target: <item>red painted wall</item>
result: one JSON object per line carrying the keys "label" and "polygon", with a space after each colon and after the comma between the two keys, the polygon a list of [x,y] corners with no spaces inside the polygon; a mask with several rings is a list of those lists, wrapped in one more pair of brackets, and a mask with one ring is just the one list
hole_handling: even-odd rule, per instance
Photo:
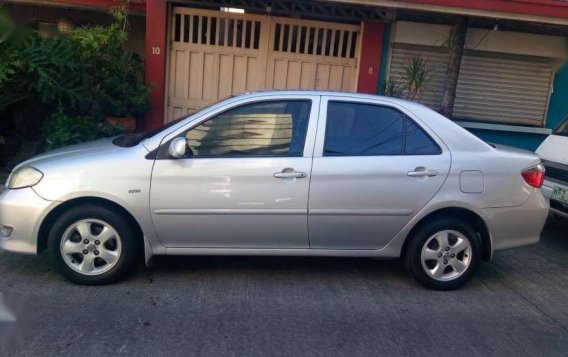
{"label": "red painted wall", "polygon": [[568,18],[568,2],[555,0],[458,0],[402,0],[402,2],[420,4],[445,6],[455,8],[472,9],[492,11],[497,11],[509,13],[525,14],[539,16],[545,16],[561,18]]}
{"label": "red painted wall", "polygon": [[[52,2],[73,5],[85,7],[103,7],[108,8],[122,5],[122,1],[112,0],[51,0]],[[146,5],[144,0],[140,0],[138,1],[131,1],[128,5],[130,9],[138,11],[146,11]],[[42,3],[39,0],[38,3]]]}
{"label": "red painted wall", "polygon": [[358,86],[357,91],[361,93],[377,94],[380,67],[384,34],[384,23],[380,22],[364,22],[362,36],[358,80]]}
{"label": "red painted wall", "polygon": [[166,59],[167,4],[166,0],[147,0],[146,5],[147,9],[146,20],[145,66],[145,74],[146,82],[152,86],[151,98],[152,104],[152,110],[148,115],[145,122],[145,129],[151,129],[162,126],[164,122],[165,94]]}

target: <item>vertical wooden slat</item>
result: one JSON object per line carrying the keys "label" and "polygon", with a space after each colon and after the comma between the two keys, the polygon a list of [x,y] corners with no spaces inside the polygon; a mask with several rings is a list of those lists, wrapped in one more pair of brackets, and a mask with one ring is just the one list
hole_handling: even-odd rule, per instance
{"label": "vertical wooden slat", "polygon": [[344,43],[344,31],[342,30],[340,30],[339,34],[338,51],[337,57],[340,58],[342,57],[342,51]]}
{"label": "vertical wooden slat", "polygon": [[325,56],[326,51],[327,47],[327,33],[328,33],[327,29],[324,28],[323,31],[323,36],[321,48],[321,55],[324,56]]}
{"label": "vertical wooden slat", "polygon": [[348,33],[348,38],[346,50],[346,58],[351,58],[351,54],[352,40],[352,33],[351,31],[347,31]]}
{"label": "vertical wooden slat", "polygon": [[233,47],[237,47],[238,41],[237,43],[238,31],[238,19],[236,18],[234,18],[233,25]]}
{"label": "vertical wooden slat", "polygon": [[296,42],[295,53],[300,53],[300,49],[301,37],[302,27],[300,26],[296,26]]}
{"label": "vertical wooden slat", "polygon": [[181,14],[180,17],[180,32],[179,34],[180,42],[185,42],[185,36],[184,38],[185,32],[185,17],[187,17],[183,14]]}
{"label": "vertical wooden slat", "polygon": [[301,66],[301,62],[297,61],[289,61],[288,64],[288,71],[287,75],[286,88],[289,89],[296,89],[300,88],[301,80],[301,74],[302,70]]}
{"label": "vertical wooden slat", "polygon": [[221,55],[219,62],[219,81],[218,98],[226,98],[231,94],[232,88],[233,69],[233,65],[234,57],[231,55]]}
{"label": "vertical wooden slat", "polygon": [[326,64],[316,64],[316,72],[315,89],[318,90],[323,90],[328,89],[329,81],[330,69],[330,65]]}
{"label": "vertical wooden slat", "polygon": [[313,63],[302,63],[300,83],[300,89],[315,89],[315,64]]}
{"label": "vertical wooden slat", "polygon": [[254,49],[255,35],[256,26],[255,25],[255,21],[251,21],[251,25],[250,42],[250,48],[253,49]]}
{"label": "vertical wooden slat", "polygon": [[317,55],[317,51],[319,40],[319,29],[316,27],[312,27],[314,31],[314,40],[312,44],[312,55]]}
{"label": "vertical wooden slat", "polygon": [[214,41],[214,46],[218,46],[220,42],[220,36],[222,36],[221,31],[220,33],[221,23],[221,17],[217,17],[216,22],[216,29]]}
{"label": "vertical wooden slat", "polygon": [[343,66],[339,65],[335,65],[337,66],[331,66],[330,71],[328,87],[327,89],[334,90],[341,90],[342,86],[343,74]]}
{"label": "vertical wooden slat", "polygon": [[203,84],[208,78],[204,76],[209,74],[204,72],[204,52],[194,52],[190,54],[189,61],[189,91],[188,98],[201,100],[203,97]]}
{"label": "vertical wooden slat", "polygon": [[332,29],[331,32],[330,48],[329,55],[331,57],[333,57],[334,50],[335,48],[335,44],[336,30]]}
{"label": "vertical wooden slat", "polygon": [[[246,20],[244,19],[242,20],[241,37],[241,48],[246,48],[246,37],[247,33],[246,28]],[[246,69],[246,66],[245,67]]]}
{"label": "vertical wooden slat", "polygon": [[206,44],[209,45],[210,43],[211,30],[212,24],[211,24],[213,17],[209,17],[208,20],[207,24],[206,39]]}
{"label": "vertical wooden slat", "polygon": [[223,43],[227,48],[228,44],[228,39],[229,27],[230,23],[228,18],[227,17],[223,17],[224,21],[224,26],[223,32],[224,41]]}
{"label": "vertical wooden slat", "polygon": [[176,20],[176,15],[175,12],[171,19],[171,30],[170,28],[171,38],[172,42],[175,42],[176,34],[176,24],[175,26]]}
{"label": "vertical wooden slat", "polygon": [[202,27],[205,17],[206,16],[199,16],[198,19],[198,31],[197,44],[202,44],[202,35],[203,37],[202,31],[203,25]]}
{"label": "vertical wooden slat", "polygon": [[216,78],[215,67],[215,59],[216,55],[208,53],[205,53],[203,61],[203,85],[202,98],[200,98],[206,102],[209,102],[217,99],[214,95],[215,87],[214,82],[212,79]]}
{"label": "vertical wooden slat", "polygon": [[281,22],[280,25],[280,32],[279,45],[277,50],[279,51],[283,51],[284,50],[283,46],[284,38],[284,26]]}
{"label": "vertical wooden slat", "polygon": [[193,43],[193,15],[189,15],[189,43]]}
{"label": "vertical wooden slat", "polygon": [[287,78],[288,74],[288,61],[286,60],[277,60],[279,61],[275,61],[274,72],[274,88],[277,89],[286,89]]}
{"label": "vertical wooden slat", "polygon": [[289,53],[291,52],[292,40],[293,26],[291,25],[286,25],[285,28],[287,27],[288,29],[288,34],[287,52]]}

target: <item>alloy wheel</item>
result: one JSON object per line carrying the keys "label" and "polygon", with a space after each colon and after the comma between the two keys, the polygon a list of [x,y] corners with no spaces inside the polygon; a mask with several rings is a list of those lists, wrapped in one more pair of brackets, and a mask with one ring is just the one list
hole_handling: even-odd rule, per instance
{"label": "alloy wheel", "polygon": [[60,252],[64,261],[70,268],[79,273],[85,275],[99,275],[107,272],[113,268],[117,263],[121,255],[122,247],[122,243],[120,237],[115,229],[109,224],[103,221],[95,219],[83,219],[70,225],[64,233],[61,240],[60,247]]}
{"label": "alloy wheel", "polygon": [[472,260],[472,247],[470,241],[464,234],[454,230],[444,230],[434,234],[428,238],[422,248],[421,255],[422,266],[427,274],[432,278],[439,281],[449,281],[457,278],[463,274],[468,268]]}

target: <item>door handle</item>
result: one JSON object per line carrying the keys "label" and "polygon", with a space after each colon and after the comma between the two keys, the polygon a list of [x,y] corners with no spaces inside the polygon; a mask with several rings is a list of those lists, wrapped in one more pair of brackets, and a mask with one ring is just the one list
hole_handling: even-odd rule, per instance
{"label": "door handle", "polygon": [[274,177],[277,178],[284,178],[282,179],[289,178],[304,178],[308,175],[304,172],[295,171],[294,169],[293,169],[288,168],[284,169],[280,172],[274,173]]}
{"label": "door handle", "polygon": [[411,171],[406,174],[411,177],[433,177],[438,175],[437,171],[433,170],[428,170],[424,167],[418,167]]}

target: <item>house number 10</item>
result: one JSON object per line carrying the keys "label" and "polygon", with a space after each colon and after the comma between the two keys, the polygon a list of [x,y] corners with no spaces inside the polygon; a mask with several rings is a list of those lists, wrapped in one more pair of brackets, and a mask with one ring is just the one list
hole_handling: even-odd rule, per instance
{"label": "house number 10", "polygon": [[152,47],[152,54],[155,55],[159,55],[160,53],[160,47]]}

